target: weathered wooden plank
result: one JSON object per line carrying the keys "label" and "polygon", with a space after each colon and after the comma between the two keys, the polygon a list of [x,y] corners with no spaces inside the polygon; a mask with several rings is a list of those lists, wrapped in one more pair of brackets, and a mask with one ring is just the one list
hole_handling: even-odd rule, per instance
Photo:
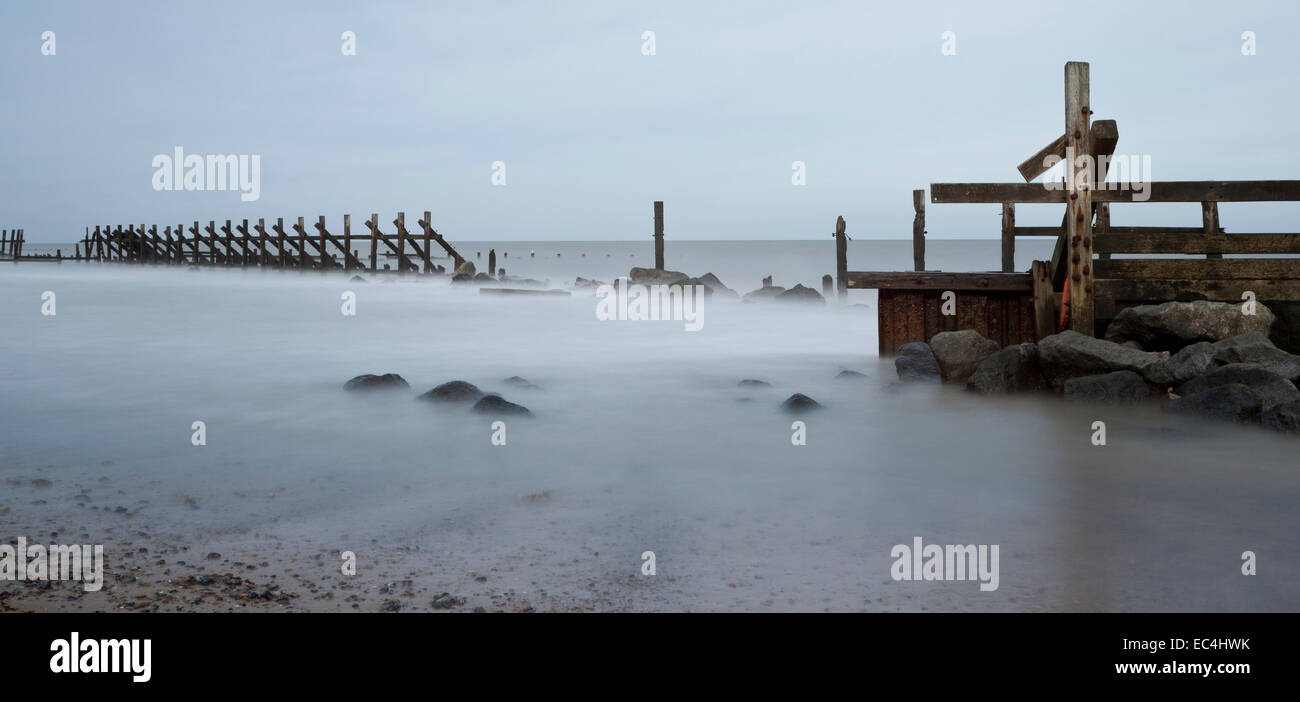
{"label": "weathered wooden plank", "polygon": [[[654,242],[655,270],[664,270],[664,226],[663,201],[654,201],[653,206],[654,230],[653,234]],[[492,271],[490,274],[494,275],[496,271]]]}
{"label": "weathered wooden plank", "polygon": [[[1202,202],[1203,230],[1205,234],[1211,234],[1220,231],[1219,221],[1218,202]],[[1206,258],[1222,258],[1222,253],[1216,252],[1206,252]]]}
{"label": "weathered wooden plank", "polygon": [[[1237,202],[1300,201],[1300,180],[1259,180],[1255,181],[1169,181],[1145,183],[1125,183],[1105,182],[1103,188],[1093,190],[1093,201],[1099,202]],[[1040,183],[932,183],[930,187],[932,203],[1043,203],[1064,202],[1069,194],[1063,189],[1049,189]]]}
{"label": "weathered wooden plank", "polygon": [[1239,258],[1235,259],[1115,259],[1094,262],[1098,277],[1111,278],[1169,279],[1272,279],[1295,278],[1300,279],[1300,258]]}
{"label": "weathered wooden plank", "polygon": [[1300,233],[1195,234],[1152,233],[1148,234],[1099,234],[1094,235],[1094,250],[1104,255],[1115,253],[1150,254],[1300,254]]}
{"label": "weathered wooden plank", "polygon": [[1030,275],[1026,273],[985,272],[981,273],[929,272],[859,272],[851,271],[846,273],[847,288],[852,289],[931,290],[976,291],[998,291],[1032,293],[1032,283]]}
{"label": "weathered wooden plank", "polygon": [[[1047,171],[1057,163],[1065,159],[1067,145],[1066,134],[1062,135],[1018,166],[1018,170],[1026,182],[1030,182]],[[1113,154],[1119,137],[1116,120],[1097,120],[1090,127],[1095,156],[1109,156]],[[1048,166],[1048,159],[1053,156],[1057,158]]]}
{"label": "weathered wooden plank", "polygon": [[1227,302],[1241,302],[1243,292],[1250,291],[1260,301],[1300,301],[1300,279],[1189,279],[1146,280],[1134,279],[1100,279],[1096,281],[1097,294],[1117,301],[1155,303],[1173,300],[1187,300],[1204,299]]}

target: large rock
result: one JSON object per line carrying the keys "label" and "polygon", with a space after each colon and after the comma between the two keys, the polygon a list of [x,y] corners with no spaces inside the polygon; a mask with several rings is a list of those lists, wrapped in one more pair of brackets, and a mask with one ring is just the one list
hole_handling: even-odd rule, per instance
{"label": "large rock", "polygon": [[1143,374],[1147,381],[1163,387],[1174,387],[1206,372],[1215,365],[1216,346],[1208,342],[1197,342],[1182,349],[1165,359],[1160,360],[1145,367]]}
{"label": "large rock", "polygon": [[795,286],[775,296],[774,300],[780,302],[811,303],[824,303],[825,300],[821,293],[811,288],[806,287],[801,284],[796,284]]}
{"label": "large rock", "polygon": [[1009,394],[1045,391],[1048,386],[1039,364],[1039,351],[1035,343],[1023,343],[1002,349],[983,360],[968,380],[966,389],[986,394]]}
{"label": "large rock", "polygon": [[484,393],[474,385],[465,381],[455,380],[440,385],[419,396],[419,399],[436,402],[463,402],[476,401],[483,397]]}
{"label": "large rock", "polygon": [[683,280],[678,284],[685,285],[704,285],[711,299],[721,299],[736,300],[740,297],[737,292],[727,287],[712,273],[706,273],[705,275],[694,278],[688,278]]}
{"label": "large rock", "polygon": [[1249,364],[1266,370],[1293,381],[1300,377],[1300,357],[1277,348],[1264,334],[1256,332],[1235,337],[1214,344],[1215,350],[1214,361],[1220,364]]}
{"label": "large rock", "polygon": [[470,278],[474,277],[477,271],[475,265],[472,261],[466,260],[456,268],[453,273],[453,276],[469,276]]}
{"label": "large rock", "polygon": [[631,282],[645,284],[663,284],[667,285],[677,283],[690,277],[681,272],[646,268],[632,267],[628,277]]}
{"label": "large rock", "polygon": [[1142,351],[1108,341],[1094,338],[1074,331],[1065,331],[1043,338],[1038,344],[1040,364],[1050,387],[1054,390],[1063,390],[1064,382],[1069,378],[1103,374],[1121,370],[1128,370],[1140,373],[1148,366],[1162,359],[1160,354]]}
{"label": "large rock", "polygon": [[1264,411],[1261,416],[1261,422],[1264,426],[1278,430],[1293,433],[1300,433],[1300,401],[1294,401],[1272,406]]}
{"label": "large rock", "polygon": [[1179,386],[1178,391],[1179,395],[1190,395],[1223,385],[1238,384],[1248,387],[1261,401],[1265,409],[1274,405],[1283,404],[1300,398],[1300,392],[1290,380],[1251,364],[1231,364],[1216,368]]}
{"label": "large rock", "polygon": [[951,332],[939,332],[932,337],[929,344],[939,364],[943,380],[950,382],[965,382],[985,359],[999,351],[998,343],[984,337],[971,329]]}
{"label": "large rock", "polygon": [[1105,339],[1119,343],[1134,340],[1147,349],[1173,351],[1198,341],[1217,341],[1249,332],[1260,332],[1267,334],[1274,320],[1274,314],[1262,304],[1256,304],[1256,315],[1244,315],[1241,304],[1198,300],[1187,302],[1168,302],[1158,305],[1143,305],[1123,309],[1107,327]]}
{"label": "large rock", "polygon": [[1163,404],[1162,409],[1166,411],[1241,422],[1253,422],[1259,420],[1262,409],[1262,403],[1258,395],[1250,388],[1242,384],[1224,384],[1180,397]]}
{"label": "large rock", "polygon": [[402,390],[409,389],[409,384],[399,374],[387,373],[382,375],[366,374],[354,377],[345,383],[344,389],[353,392],[367,392],[379,390]]}
{"label": "large rock", "polygon": [[769,285],[750,292],[744,295],[742,299],[745,302],[758,302],[773,299],[787,290],[782,286]]}
{"label": "large rock", "polygon": [[1066,379],[1063,386],[1065,398],[1112,404],[1133,404],[1147,401],[1153,398],[1155,394],[1144,378],[1136,372],[1125,370],[1104,374]]}
{"label": "large rock", "polygon": [[532,417],[533,413],[525,407],[508,401],[497,394],[483,395],[470,410],[476,413],[498,416],[523,416]]}
{"label": "large rock", "polygon": [[1275,320],[1270,330],[1270,338],[1278,347],[1291,353],[1300,354],[1300,302],[1286,301],[1264,301],[1275,316]]}
{"label": "large rock", "polygon": [[811,398],[800,393],[795,393],[788,398],[782,403],[781,408],[785,412],[793,414],[799,414],[822,409],[823,405]]}
{"label": "large rock", "polygon": [[910,342],[900,347],[898,355],[895,360],[895,366],[900,380],[906,382],[941,382],[942,376],[939,364],[930,346],[923,342]]}

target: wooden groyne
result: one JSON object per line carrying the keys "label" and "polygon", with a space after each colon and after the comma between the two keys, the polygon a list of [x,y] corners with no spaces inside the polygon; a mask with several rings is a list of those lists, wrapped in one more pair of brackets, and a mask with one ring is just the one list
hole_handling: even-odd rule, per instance
{"label": "wooden groyne", "polygon": [[[450,261],[453,270],[466,261],[431,225],[431,212],[425,211],[415,233],[407,229],[404,212],[399,212],[387,232],[382,230],[377,212],[364,222],[367,233],[352,234],[351,215],[343,215],[341,234],[328,230],[325,216],[319,216],[309,232],[302,216],[286,231],[284,219],[278,217],[268,230],[265,219],[259,218],[251,225],[247,218],[232,226],[232,219],[218,226],[214,219],[200,229],[200,222],[164,226],[160,234],[158,225],[105,225],[87,229],[72,258],[57,256],[55,260],[67,260],[140,264],[251,267],[309,270],[335,270],[365,272],[392,271],[403,274],[445,274],[446,268],[435,261]],[[434,256],[435,243],[447,255]],[[368,257],[357,255],[369,245]],[[16,250],[21,252],[21,229]],[[35,260],[21,255],[13,260]]]}
{"label": "wooden groyne", "polygon": [[[925,270],[925,191],[914,189],[913,272],[848,271],[845,224],[841,218],[836,227],[838,291],[842,300],[850,288],[879,290],[879,347],[881,354],[894,353],[906,342],[927,341],[937,332],[971,329],[1004,345],[1037,340],[1065,329],[1096,336],[1125,307],[1177,300],[1300,302],[1300,258],[1223,258],[1224,254],[1300,254],[1300,233],[1228,233],[1219,223],[1218,202],[1300,201],[1300,181],[1288,180],[1107,183],[1105,166],[1119,139],[1115,120],[1090,121],[1088,63],[1070,62],[1065,67],[1065,132],[1018,167],[1024,183],[931,183],[931,203],[988,203],[1002,206],[1001,271],[960,273]],[[1201,226],[1112,226],[1110,204],[1117,203],[1200,203]],[[1060,226],[1017,226],[1015,212],[1016,203],[1062,203],[1067,206]],[[1050,237],[1057,240],[1051,260],[1033,262],[1029,271],[1015,272],[1015,240],[1024,237]],[[1058,187],[1029,182],[1046,172],[1052,155],[1066,164],[1066,181]],[[1182,258],[1112,258],[1112,254],[1172,254]],[[1094,173],[1083,172],[1089,162],[1097,165]],[[1083,153],[1091,159],[1072,158]]]}

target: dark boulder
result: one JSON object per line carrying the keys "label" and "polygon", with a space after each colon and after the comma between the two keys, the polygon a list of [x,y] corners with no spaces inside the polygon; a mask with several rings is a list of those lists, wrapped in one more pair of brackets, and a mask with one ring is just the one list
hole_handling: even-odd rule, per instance
{"label": "dark boulder", "polygon": [[781,286],[768,285],[743,295],[742,301],[747,302],[760,302],[774,299],[779,295],[785,292],[787,289]]}
{"label": "dark boulder", "polygon": [[982,361],[968,380],[966,386],[968,390],[985,394],[1009,394],[1045,391],[1048,386],[1039,364],[1039,353],[1036,343],[1023,343],[1015,346],[1009,346],[991,355]]}
{"label": "dark boulder", "polygon": [[1271,406],[1261,414],[1261,422],[1264,426],[1281,431],[1300,434],[1300,400]]}
{"label": "dark boulder", "polygon": [[1119,370],[1128,370],[1140,373],[1149,365],[1163,359],[1163,355],[1138,350],[1070,330],[1049,336],[1039,341],[1038,346],[1040,364],[1049,386],[1055,390],[1063,390],[1064,382],[1069,378],[1103,374]]}
{"label": "dark boulder", "polygon": [[821,404],[809,397],[800,393],[795,393],[788,398],[782,403],[781,407],[785,412],[795,414],[818,410],[824,408]]}
{"label": "dark boulder", "polygon": [[410,388],[409,384],[398,374],[388,373],[383,375],[366,374],[355,377],[346,382],[343,388],[348,391],[359,392],[366,392],[382,390],[405,390]]}
{"label": "dark boulder", "polygon": [[1241,303],[1214,302],[1197,300],[1188,302],[1168,302],[1158,305],[1142,305],[1124,309],[1110,322],[1105,335],[1106,339],[1118,343],[1130,340],[1138,341],[1146,349],[1174,351],[1197,341],[1217,341],[1249,332],[1261,332],[1267,334],[1274,320],[1274,314],[1262,304],[1256,304],[1256,315],[1243,314]]}
{"label": "dark boulder", "polygon": [[1266,370],[1293,381],[1300,377],[1300,357],[1277,348],[1266,335],[1257,332],[1234,337],[1214,344],[1215,350],[1214,361],[1220,364],[1249,364]]}
{"label": "dark boulder", "polygon": [[1106,374],[1080,377],[1067,379],[1064,384],[1064,395],[1067,399],[1082,400],[1111,404],[1133,404],[1147,401],[1155,397],[1156,393],[1143,377],[1136,372],[1124,370]]}
{"label": "dark boulder", "polygon": [[1231,364],[1218,367],[1179,386],[1177,391],[1181,395],[1192,395],[1216,387],[1233,384],[1239,384],[1248,387],[1260,400],[1264,408],[1293,401],[1300,398],[1300,392],[1292,382],[1265,369],[1248,364]]}
{"label": "dark boulder", "polygon": [[1146,366],[1142,372],[1147,381],[1163,387],[1177,386],[1207,371],[1215,365],[1215,345],[1208,342],[1198,342],[1183,348],[1169,357]]}
{"label": "dark boulder", "polygon": [[940,367],[943,380],[949,382],[965,382],[985,359],[999,351],[998,343],[984,337],[974,330],[962,330],[958,331],[937,333],[930,339],[929,344]]}
{"label": "dark boulder", "polygon": [[456,380],[439,385],[418,397],[422,400],[440,402],[466,402],[478,400],[484,396],[483,392],[474,385],[465,381]]}
{"label": "dark boulder", "polygon": [[482,414],[520,416],[532,417],[533,413],[525,407],[508,401],[498,395],[491,394],[483,396],[473,407],[471,411]]}
{"label": "dark boulder", "polygon": [[1171,412],[1239,422],[1254,422],[1259,420],[1262,409],[1261,399],[1252,389],[1242,384],[1232,383],[1213,387],[1177,398],[1163,404],[1161,409]]}
{"label": "dark boulder", "polygon": [[895,368],[900,380],[906,382],[941,382],[942,378],[939,364],[930,346],[923,342],[910,342],[899,348],[899,353],[895,360]]}
{"label": "dark boulder", "polygon": [[627,278],[632,282],[646,284],[663,284],[668,285],[680,282],[690,277],[682,272],[646,268],[632,267]]}

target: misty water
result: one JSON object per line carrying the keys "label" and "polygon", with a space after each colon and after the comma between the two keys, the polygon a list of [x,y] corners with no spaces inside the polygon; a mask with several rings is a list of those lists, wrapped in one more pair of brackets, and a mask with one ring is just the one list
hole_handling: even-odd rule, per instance
{"label": "misty water", "polygon": [[[111,582],[115,549],[140,532],[184,540],[196,554],[220,550],[283,563],[298,554],[328,554],[313,576],[338,576],[338,552],[353,550],[363,577],[411,580],[467,598],[494,588],[535,595],[541,609],[722,610],[1295,610],[1300,579],[1300,470],[1295,437],[1162,415],[1158,409],[1067,404],[1054,397],[982,398],[951,387],[898,389],[892,361],[876,356],[875,294],[850,292],[849,305],[801,306],[708,302],[698,333],[678,321],[600,321],[590,291],[554,298],[499,298],[431,279],[270,272],[42,262],[0,265],[0,480],[0,539],[45,538],[60,527],[105,545]],[[668,267],[695,275],[710,271],[743,294],[766,275],[819,288],[821,274],[833,272],[833,241],[820,242],[670,242]],[[576,275],[607,280],[649,260],[649,243],[458,243],[471,259],[494,248],[508,274],[571,282]],[[982,593],[976,582],[895,582],[890,549],[920,536],[928,544],[999,544],[999,588]],[[491,417],[417,401],[415,395],[457,378],[531,408],[535,418],[507,418],[507,445],[492,445]],[[998,265],[994,242],[931,242],[932,268],[985,271]],[[849,255],[852,269],[902,270],[911,266],[910,242],[856,241]],[[340,389],[353,375],[398,372],[411,383],[411,392],[357,396]],[[826,406],[806,417],[807,446],[792,445],[792,419],[778,405],[796,391]],[[1242,552],[1257,553],[1258,576],[1241,575]],[[42,292],[57,293],[57,315],[41,315]],[[339,313],[344,291],[357,294],[356,316]],[[1049,242],[1019,250],[1018,263],[1042,256]],[[1091,445],[1096,420],[1107,422],[1107,446]],[[206,446],[190,443],[195,420],[206,423]],[[645,551],[655,553],[656,575],[640,572]],[[103,511],[121,505],[135,516],[127,523]],[[516,374],[539,386],[530,390],[502,382]],[[766,380],[772,388],[738,388],[745,378]],[[75,505],[78,494],[90,495],[97,510]],[[836,378],[842,370],[860,371],[865,378]]]}

